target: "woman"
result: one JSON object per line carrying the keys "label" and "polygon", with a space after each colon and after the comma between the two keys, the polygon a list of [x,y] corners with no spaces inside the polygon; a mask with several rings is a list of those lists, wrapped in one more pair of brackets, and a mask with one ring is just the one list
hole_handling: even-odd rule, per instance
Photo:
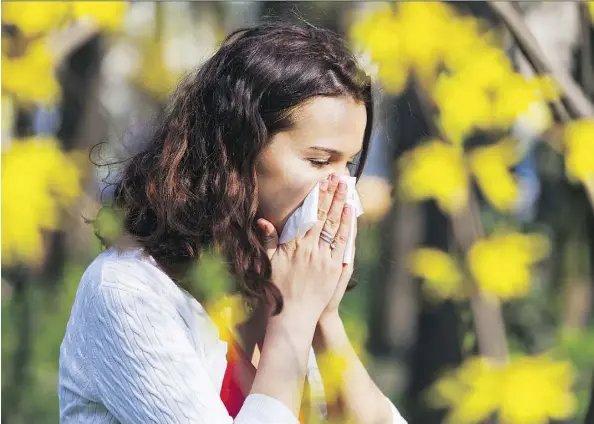
{"label": "woman", "polygon": [[[164,120],[145,150],[128,161],[117,185],[113,206],[123,215],[127,239],[98,256],[83,274],[61,349],[59,394],[61,423],[296,423],[307,418],[300,409],[305,379],[316,372],[314,355],[327,350],[340,351],[348,362],[347,374],[336,405],[328,405],[329,415],[340,413],[362,423],[405,423],[392,404],[373,383],[349,343],[337,310],[353,270],[342,261],[353,212],[345,202],[345,185],[337,182],[360,155],[356,176],[360,175],[369,144],[372,121],[372,98],[369,78],[361,71],[341,39],[327,31],[310,26],[268,23],[232,33],[213,57],[177,91]],[[249,320],[237,329],[237,341],[227,344],[211,331],[213,324],[198,301],[184,290],[184,277],[205,249],[215,248],[226,256],[240,293],[256,307]],[[303,237],[278,246],[278,236],[289,216],[320,181],[318,221]]]}

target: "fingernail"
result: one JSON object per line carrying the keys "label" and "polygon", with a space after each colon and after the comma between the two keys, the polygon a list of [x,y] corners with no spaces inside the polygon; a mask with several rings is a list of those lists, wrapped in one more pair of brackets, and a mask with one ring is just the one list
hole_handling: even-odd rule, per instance
{"label": "fingernail", "polygon": [[257,222],[257,226],[260,230],[260,231],[266,235],[268,232],[267,226],[266,225],[262,220],[258,220]]}
{"label": "fingernail", "polygon": [[346,204],[343,209],[343,212],[345,216],[348,216],[350,214],[351,210],[351,206],[348,204]]}
{"label": "fingernail", "polygon": [[325,180],[321,182],[320,187],[322,191],[326,191],[328,188],[328,182],[329,181]]}
{"label": "fingernail", "polygon": [[332,183],[334,184],[338,183],[339,179],[338,175],[334,174],[332,174],[330,178]]}
{"label": "fingernail", "polygon": [[346,191],[346,184],[344,182],[340,182],[338,186],[338,191],[342,193]]}

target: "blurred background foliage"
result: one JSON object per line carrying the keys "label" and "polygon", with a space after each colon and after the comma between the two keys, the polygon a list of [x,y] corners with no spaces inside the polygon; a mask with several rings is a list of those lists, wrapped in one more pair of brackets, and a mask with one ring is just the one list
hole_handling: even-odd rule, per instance
{"label": "blurred background foliage", "polygon": [[[58,423],[57,368],[60,345],[79,280],[87,264],[102,250],[88,219],[94,218],[102,201],[108,201],[117,169],[93,165],[123,158],[141,149],[179,79],[210,56],[229,31],[270,16],[290,20],[301,19],[343,33],[377,82],[378,116],[368,166],[357,187],[365,210],[360,223],[355,274],[359,285],[346,296],[341,311],[353,340],[381,388],[392,398],[410,424],[495,422],[508,423],[594,423],[593,393],[594,329],[592,316],[594,255],[594,106],[594,3],[580,2],[302,2],[14,2],[2,2],[2,423]],[[225,265],[216,252],[206,252],[193,277],[195,292],[222,328],[246,317],[241,302],[233,296]],[[96,224],[100,233],[110,239],[122,231],[116,216],[102,212]]]}

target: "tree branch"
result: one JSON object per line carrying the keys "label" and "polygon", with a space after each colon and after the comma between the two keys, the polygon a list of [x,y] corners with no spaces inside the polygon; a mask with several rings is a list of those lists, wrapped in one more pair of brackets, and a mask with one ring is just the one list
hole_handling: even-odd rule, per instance
{"label": "tree branch", "polygon": [[594,106],[586,96],[581,88],[571,77],[565,70],[554,68],[541,49],[538,42],[526,25],[522,17],[511,3],[490,1],[489,4],[492,8],[502,19],[516,40],[518,45],[528,60],[539,74],[550,74],[563,91],[563,95],[571,112],[577,117],[590,117],[594,116]]}
{"label": "tree branch", "polygon": [[592,52],[592,43],[590,18],[587,4],[585,2],[581,2],[578,6],[580,10],[581,55],[581,82],[587,96],[594,96],[594,74]]}

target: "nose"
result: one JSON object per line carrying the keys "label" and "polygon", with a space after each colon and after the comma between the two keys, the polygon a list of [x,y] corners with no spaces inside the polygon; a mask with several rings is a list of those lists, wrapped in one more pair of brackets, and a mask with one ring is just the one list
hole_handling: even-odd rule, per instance
{"label": "nose", "polygon": [[350,171],[347,165],[342,166],[344,167],[339,166],[335,166],[332,170],[328,175],[335,174],[339,176],[351,176],[350,173]]}

